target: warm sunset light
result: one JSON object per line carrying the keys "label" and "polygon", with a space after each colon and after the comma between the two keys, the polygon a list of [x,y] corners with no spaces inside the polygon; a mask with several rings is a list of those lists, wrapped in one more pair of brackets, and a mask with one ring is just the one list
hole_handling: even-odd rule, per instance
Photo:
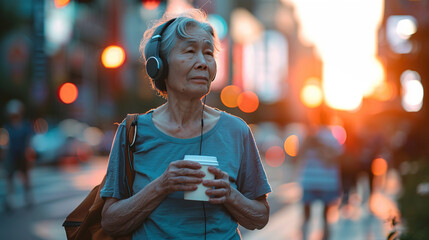
{"label": "warm sunset light", "polygon": [[160,5],[161,1],[162,0],[143,0],[142,2],[144,7],[149,10],[153,10],[157,8]]}
{"label": "warm sunset light", "polygon": [[78,95],[78,89],[75,84],[71,83],[65,83],[59,87],[59,97],[62,102],[66,104],[68,104],[72,103],[77,99]]}
{"label": "warm sunset light", "polygon": [[305,85],[302,90],[300,94],[300,98],[304,105],[310,108],[315,108],[321,105],[321,104],[323,100],[323,95],[322,91],[318,85],[312,83],[308,83],[310,84]]}
{"label": "warm sunset light", "polygon": [[380,62],[377,58],[377,39],[379,27],[383,14],[384,0],[370,0],[354,1],[345,3],[341,0],[322,1],[314,0],[307,1],[291,0],[295,6],[295,10],[300,20],[300,39],[305,42],[316,46],[316,52],[321,58],[323,62],[323,80],[322,85],[323,95],[327,105],[335,109],[344,110],[357,110],[360,106],[363,98],[370,96],[373,92],[385,79],[385,72]]}
{"label": "warm sunset light", "polygon": [[258,109],[259,105],[259,100],[258,96],[254,93],[250,91],[246,91],[246,92],[241,93],[238,97],[237,101],[239,109],[242,111],[246,113],[250,113],[254,112]]}
{"label": "warm sunset light", "polygon": [[396,95],[397,88],[395,84],[390,82],[383,82],[381,85],[376,88],[373,94],[373,97],[381,101],[386,101],[394,99],[394,98]]}
{"label": "warm sunset light", "polygon": [[122,65],[125,60],[125,53],[124,51],[121,47],[113,45],[105,48],[102,53],[101,60],[103,64],[106,68],[116,68]]}
{"label": "warm sunset light", "polygon": [[386,160],[380,157],[375,159],[374,159],[372,163],[371,168],[372,173],[376,176],[380,176],[385,174],[387,171],[388,166]]}
{"label": "warm sunset light", "polygon": [[54,3],[55,3],[55,7],[57,8],[61,8],[67,5],[70,1],[71,0],[55,0]]}
{"label": "warm sunset light", "polygon": [[220,95],[222,103],[226,106],[230,108],[233,108],[238,106],[237,99],[238,101],[238,96],[240,95],[241,91],[239,87],[232,85],[228,85],[230,86],[226,86],[221,92],[221,95]]}
{"label": "warm sunset light", "polygon": [[260,37],[264,29],[264,27],[262,23],[247,10],[242,8],[237,8],[232,12],[231,17],[231,36],[235,42],[240,44],[249,43],[254,41]]}
{"label": "warm sunset light", "polygon": [[298,156],[297,155],[297,154],[299,147],[299,140],[297,136],[295,135],[289,135],[291,136],[287,137],[284,143],[284,149],[287,154],[292,157]]}
{"label": "warm sunset light", "polygon": [[285,154],[283,149],[279,146],[272,146],[266,151],[265,156],[265,160],[268,165],[272,167],[278,167],[282,165],[285,159]]}

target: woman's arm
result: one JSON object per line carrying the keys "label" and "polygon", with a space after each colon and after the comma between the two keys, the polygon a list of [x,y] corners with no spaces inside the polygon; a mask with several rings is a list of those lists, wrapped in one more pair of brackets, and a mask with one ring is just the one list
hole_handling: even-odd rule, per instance
{"label": "woman's arm", "polygon": [[103,228],[109,235],[118,236],[125,235],[135,230],[150,214],[160,203],[165,198],[165,194],[161,188],[159,182],[159,178],[149,184],[135,195],[129,198],[121,200],[114,198],[107,198],[102,211],[102,218],[101,223]]}
{"label": "woman's arm", "polygon": [[213,204],[223,204],[238,223],[244,227],[251,230],[263,228],[267,223],[269,218],[269,212],[270,210],[269,205],[266,199],[266,195],[261,196],[254,200],[249,199],[242,194],[236,189],[230,186],[228,174],[214,167],[209,167],[209,171],[213,173],[216,179],[203,181],[204,186],[215,187],[215,189],[210,189],[206,191],[206,195],[212,196],[209,201]]}
{"label": "woman's arm", "polygon": [[142,223],[163,200],[169,194],[176,191],[192,191],[197,188],[197,184],[201,183],[205,172],[198,170],[202,167],[199,163],[188,161],[180,160],[171,163],[164,173],[130,198],[121,200],[114,198],[107,198],[102,211],[102,218],[101,223],[103,228],[109,235],[118,236],[129,234],[139,227]]}

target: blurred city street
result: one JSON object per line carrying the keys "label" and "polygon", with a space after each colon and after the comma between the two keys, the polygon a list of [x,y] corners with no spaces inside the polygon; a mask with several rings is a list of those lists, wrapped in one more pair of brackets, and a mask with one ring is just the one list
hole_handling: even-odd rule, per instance
{"label": "blurred city street", "polygon": [[[0,0],[0,239],[62,240],[66,238],[62,224],[65,218],[104,176],[118,125],[131,113],[152,113],[150,138],[154,143],[162,138],[154,134],[168,135],[167,145],[182,141],[188,147],[199,148],[202,156],[207,139],[216,146],[209,149],[225,154],[239,153],[243,156],[231,172],[237,175],[237,184],[245,194],[259,192],[257,183],[265,183],[264,192],[268,191],[266,180],[258,163],[260,159],[272,189],[268,197],[271,208],[270,219],[264,229],[252,231],[240,227],[243,238],[248,240],[320,240],[327,232],[330,240],[427,240],[429,235],[429,93],[429,7],[429,0],[368,0],[364,1],[318,0]],[[239,131],[247,137],[236,134],[233,122],[221,123],[222,112],[241,119],[251,131]],[[142,140],[142,157],[174,150],[162,143],[147,151]],[[150,173],[162,169],[158,165],[148,166],[141,164]],[[182,43],[189,44],[189,50],[177,51]],[[200,137],[199,145],[188,142],[192,137]],[[219,141],[204,136],[212,132],[219,137]],[[194,216],[199,217],[199,209],[195,208]],[[12,176],[15,190],[11,193]],[[217,147],[221,141],[227,148]],[[217,130],[218,126],[233,129]],[[175,58],[176,54],[190,57]]]}
{"label": "blurred city street", "polygon": [[3,175],[0,182],[1,188],[0,193],[2,204],[0,212],[0,239],[36,239],[54,240],[66,239],[64,230],[62,226],[65,216],[73,210],[78,205],[94,186],[101,182],[105,172],[107,159],[103,157],[98,159],[92,159],[92,161],[82,166],[73,166],[61,168],[55,167],[38,167],[33,169],[31,173],[34,200],[32,206],[27,206],[24,200],[24,196],[22,186],[16,177],[16,187],[12,202],[12,211],[6,211],[3,206],[6,187],[6,183]]}
{"label": "blurred city street", "polygon": [[[0,239],[12,239],[57,240],[66,239],[62,223],[65,217],[86,195],[92,187],[100,182],[105,171],[107,161],[107,157],[94,157],[87,163],[80,166],[59,167],[38,167],[33,170],[31,175],[33,182],[34,204],[29,208],[23,201],[23,192],[20,186],[16,189],[16,193],[13,197],[13,207],[12,211],[7,211],[2,207],[0,211]],[[302,215],[299,186],[293,182],[281,182],[285,179],[290,179],[293,174],[293,168],[286,163],[280,168],[273,169],[269,167],[266,168],[273,190],[269,197],[271,208],[270,220],[267,226],[261,230],[250,231],[240,227],[243,239],[248,240],[268,239],[273,240],[280,239],[297,240],[301,239],[301,227]],[[378,240],[385,239],[389,228],[387,220],[379,218],[393,210],[384,208],[387,213],[381,213],[377,216],[370,212],[368,203],[361,203],[356,195],[355,202],[349,207],[348,212],[334,209],[330,215],[331,239],[336,240],[348,239],[353,240]],[[310,224],[310,239],[320,239],[320,231],[321,207],[316,203],[312,211],[314,217]],[[391,204],[388,187],[379,190],[378,208]],[[4,188],[5,182],[3,177],[0,182],[2,204],[5,196]],[[363,195],[367,194],[367,189],[363,186],[365,181],[360,181],[362,186],[357,189]],[[388,182],[397,181],[394,174],[390,174],[390,179],[386,179],[385,186],[389,186]]]}

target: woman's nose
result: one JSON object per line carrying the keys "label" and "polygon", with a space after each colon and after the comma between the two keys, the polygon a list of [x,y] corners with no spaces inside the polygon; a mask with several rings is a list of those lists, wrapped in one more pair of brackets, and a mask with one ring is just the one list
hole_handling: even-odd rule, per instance
{"label": "woman's nose", "polygon": [[203,53],[199,53],[198,55],[197,53],[196,59],[197,57],[196,61],[195,68],[204,70],[208,68],[207,64],[207,60],[205,58]]}

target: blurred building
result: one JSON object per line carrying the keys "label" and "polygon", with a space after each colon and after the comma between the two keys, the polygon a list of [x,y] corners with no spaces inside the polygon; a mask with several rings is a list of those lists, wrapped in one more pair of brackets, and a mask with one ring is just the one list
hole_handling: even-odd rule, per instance
{"label": "blurred building", "polygon": [[[158,18],[166,11],[180,11],[189,7],[201,8],[207,12],[221,39],[223,51],[218,58],[218,73],[208,100],[210,104],[238,115],[253,123],[269,121],[282,125],[306,119],[309,112],[313,112],[327,103],[327,94],[323,92],[327,80],[326,57],[317,44],[304,42],[301,35],[306,24],[302,19],[302,10],[296,0],[233,0],[206,1],[202,0],[121,0],[53,0],[24,0],[10,1],[2,0],[0,7],[2,21],[0,40],[3,54],[0,63],[0,99],[1,107],[10,98],[21,98],[28,106],[30,118],[44,117],[55,119],[73,118],[99,126],[101,121],[116,122],[129,112],[143,112],[162,103],[163,99],[155,95],[145,74],[138,47],[143,33],[151,21]],[[378,52],[386,74],[384,83],[380,85],[352,111],[330,107],[339,114],[370,114],[388,109],[402,112],[403,89],[405,85],[401,82],[401,78],[419,78],[424,90],[428,73],[425,64],[428,60],[427,39],[427,1],[398,1],[384,1],[383,15],[379,33]],[[117,67],[106,67],[102,62],[103,51],[109,46],[117,46],[123,49],[123,61]],[[359,79],[371,76],[353,72],[355,67],[352,61],[343,72],[334,73],[347,80],[354,78]],[[341,16],[346,12],[343,6],[333,1],[329,4],[338,8],[323,9],[319,14]],[[223,91],[229,84],[238,88],[232,97],[234,104],[226,104],[221,97]],[[399,40],[391,40],[391,27],[399,24],[409,37],[398,36]],[[75,86],[69,90],[63,88],[66,82]],[[347,87],[343,84],[336,86],[343,93]],[[416,94],[409,93],[407,97],[414,101]],[[411,112],[420,104],[412,102]],[[410,88],[419,88],[413,80]],[[412,27],[414,23],[416,29],[413,33],[407,26]],[[423,107],[418,113],[427,115]],[[349,49],[358,47],[350,44]],[[244,99],[238,105],[238,98]],[[423,101],[420,107],[426,105]]]}

